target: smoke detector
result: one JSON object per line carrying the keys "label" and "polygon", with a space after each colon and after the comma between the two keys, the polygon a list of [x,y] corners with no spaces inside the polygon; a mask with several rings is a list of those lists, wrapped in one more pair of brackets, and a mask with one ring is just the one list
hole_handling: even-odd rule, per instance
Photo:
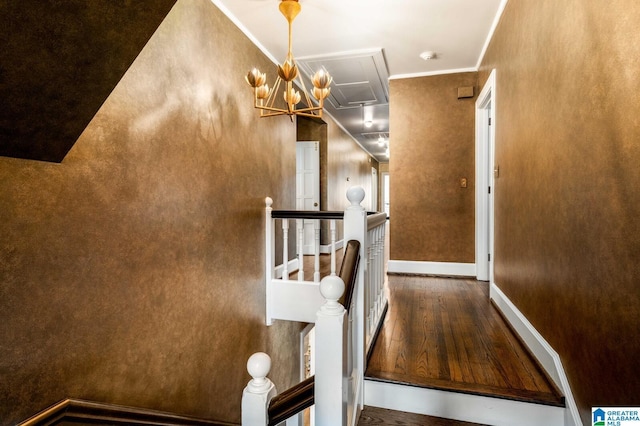
{"label": "smoke detector", "polygon": [[435,59],[437,58],[437,56],[436,52],[430,51],[426,51],[424,52],[423,52],[419,55],[421,59],[426,60],[424,61]]}

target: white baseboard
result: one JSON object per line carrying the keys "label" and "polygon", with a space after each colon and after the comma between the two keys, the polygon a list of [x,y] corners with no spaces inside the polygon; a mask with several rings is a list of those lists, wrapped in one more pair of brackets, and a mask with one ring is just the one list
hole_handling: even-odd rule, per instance
{"label": "white baseboard", "polygon": [[427,275],[453,276],[466,277],[476,277],[476,267],[475,263],[434,262],[416,261],[389,260],[388,265],[388,273],[401,273]]}
{"label": "white baseboard", "polygon": [[564,426],[564,408],[521,402],[500,398],[496,398],[403,385],[369,380],[365,380],[365,405],[468,422],[497,426]]}
{"label": "white baseboard", "polygon": [[[323,254],[330,254],[331,252],[331,245],[320,245],[320,253]],[[340,241],[336,241],[335,245],[336,245],[335,249],[338,250],[343,248],[344,244],[344,240],[338,240]]]}
{"label": "white baseboard", "polygon": [[[294,259],[289,260],[288,264],[287,262],[289,272],[293,271],[298,270],[298,258],[294,258]],[[275,278],[280,279],[278,278],[282,278],[284,267],[283,269],[283,264],[276,266],[275,271]]]}
{"label": "white baseboard", "polygon": [[582,426],[582,422],[565,373],[559,356],[557,353],[519,310],[498,287],[494,282],[490,287],[490,298],[502,313],[507,320],[529,349],[533,355],[540,363],[550,377],[565,396],[565,426]]}

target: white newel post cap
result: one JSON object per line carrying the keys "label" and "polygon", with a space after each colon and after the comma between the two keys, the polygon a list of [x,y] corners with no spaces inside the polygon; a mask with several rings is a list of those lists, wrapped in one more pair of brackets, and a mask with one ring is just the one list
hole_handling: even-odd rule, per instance
{"label": "white newel post cap", "polygon": [[344,311],[344,307],[337,301],[341,297],[345,290],[345,283],[339,276],[335,275],[327,276],[320,281],[320,291],[322,295],[326,300],[326,303],[321,307],[321,311],[328,314],[340,314]]}
{"label": "white newel post cap", "polygon": [[269,390],[272,385],[271,381],[266,376],[269,374],[271,366],[271,359],[269,355],[263,352],[257,352],[250,356],[247,362],[247,371],[253,379],[247,384],[247,389],[253,393],[261,393]]}
{"label": "white newel post cap", "polygon": [[365,196],[365,191],[362,187],[358,186],[353,186],[348,189],[346,194],[347,198],[351,204],[347,209],[358,209],[360,210],[365,209],[359,204],[364,200]]}
{"label": "white newel post cap", "polygon": [[271,207],[273,204],[273,199],[270,197],[266,197],[265,200],[266,207]]}

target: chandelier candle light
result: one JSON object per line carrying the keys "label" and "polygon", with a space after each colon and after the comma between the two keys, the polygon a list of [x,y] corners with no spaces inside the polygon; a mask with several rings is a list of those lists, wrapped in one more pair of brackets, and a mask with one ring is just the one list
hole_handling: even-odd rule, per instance
{"label": "chandelier candle light", "polygon": [[[288,114],[293,122],[293,115],[298,115],[310,117],[322,117],[324,99],[329,96],[332,77],[324,70],[317,71],[311,80],[314,87],[312,92],[313,96],[318,102],[318,106],[313,106],[302,78],[300,78],[299,71],[292,54],[292,22],[301,10],[298,0],[282,0],[278,8],[288,22],[289,35],[288,52],[286,59],[282,65],[278,65],[278,76],[273,88],[269,88],[266,79],[266,74],[255,68],[250,71],[245,78],[248,84],[254,89],[254,107],[260,110],[260,117],[267,117]],[[285,83],[283,98],[286,104],[286,109],[274,106],[277,94],[283,81]],[[297,79],[304,95],[306,107],[296,108],[302,100],[302,96],[299,91],[294,89],[293,82]]]}

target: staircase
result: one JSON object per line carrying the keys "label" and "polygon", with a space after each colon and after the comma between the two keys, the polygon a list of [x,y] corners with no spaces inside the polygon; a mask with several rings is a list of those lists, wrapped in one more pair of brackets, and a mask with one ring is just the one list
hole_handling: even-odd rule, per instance
{"label": "staircase", "polygon": [[[271,198],[266,199],[266,325],[275,320],[315,322],[315,376],[312,387],[291,388],[278,395],[268,377],[270,362],[266,354],[260,355],[264,360],[248,369],[252,378],[243,395],[243,424],[259,426],[271,424],[270,401],[277,400],[289,417],[287,426],[299,425],[301,420],[296,407],[315,405],[315,425],[323,426],[380,424],[534,426],[568,426],[563,397],[553,394],[550,382],[538,371],[530,386],[519,387],[520,376],[507,356],[511,353],[516,363],[529,363],[530,371],[539,370],[522,344],[514,337],[507,341],[493,340],[497,332],[514,334],[489,301],[489,287],[474,280],[447,279],[446,288],[462,282],[463,286],[482,288],[479,295],[470,295],[461,290],[452,303],[432,288],[425,292],[424,282],[416,286],[419,292],[396,299],[397,281],[387,289],[385,267],[385,216],[379,221],[376,215],[367,215],[360,203],[365,196],[361,188],[351,188],[346,196],[352,205],[343,212],[321,212],[336,218],[306,216],[317,212],[273,210]],[[319,248],[315,252],[310,273],[306,273],[305,260],[301,254],[293,262],[288,252],[289,221],[296,221],[293,232],[301,245],[303,231],[302,222],[308,219],[314,220],[316,242],[320,242],[320,220],[331,220],[331,230],[336,228],[335,220],[343,220],[344,241],[354,240],[360,243],[361,262],[355,264],[354,296],[351,302],[338,301],[337,287],[321,278]],[[336,239],[333,230],[330,246],[331,275],[335,274]],[[281,235],[282,265],[276,265],[276,233]],[[435,382],[425,383],[426,371],[436,369]],[[380,366],[384,357],[392,361],[386,373]],[[493,363],[491,373],[484,371],[483,358]],[[503,380],[483,382],[482,377],[491,374]],[[442,328],[439,335],[424,331],[433,326]],[[441,280],[433,277],[403,277],[403,279]],[[398,310],[404,310],[408,316],[399,319]],[[458,324],[466,325],[467,329],[455,329]],[[466,380],[465,386],[455,385]],[[434,295],[434,301],[425,301]]]}

